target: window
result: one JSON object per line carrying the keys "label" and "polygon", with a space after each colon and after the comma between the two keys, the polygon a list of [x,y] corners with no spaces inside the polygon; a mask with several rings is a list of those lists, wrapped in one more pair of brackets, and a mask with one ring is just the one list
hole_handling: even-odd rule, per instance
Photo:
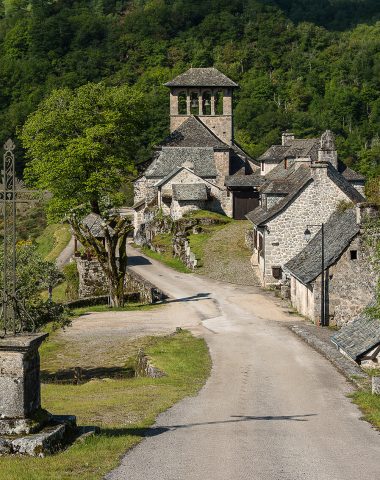
{"label": "window", "polygon": [[263,173],[264,169],[264,163],[262,160],[261,165],[261,170]]}
{"label": "window", "polygon": [[215,94],[215,114],[218,115],[223,115],[223,91],[217,91]]}
{"label": "window", "polygon": [[358,254],[357,250],[351,250],[350,253],[350,259],[353,260],[357,260],[358,256]]}
{"label": "window", "polygon": [[190,111],[191,115],[199,115],[199,100],[198,93],[196,92],[191,92],[190,99]]}
{"label": "window", "polygon": [[272,276],[276,279],[280,280],[282,277],[282,268],[278,266],[272,266]]}
{"label": "window", "polygon": [[211,92],[207,91],[203,93],[202,100],[202,111],[203,115],[211,115]]}
{"label": "window", "polygon": [[187,115],[187,97],[186,92],[180,92],[178,96],[178,114],[181,115]]}

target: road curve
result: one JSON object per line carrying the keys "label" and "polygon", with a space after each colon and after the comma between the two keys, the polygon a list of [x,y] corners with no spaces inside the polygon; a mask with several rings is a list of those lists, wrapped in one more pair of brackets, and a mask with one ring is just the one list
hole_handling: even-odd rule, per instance
{"label": "road curve", "polygon": [[346,396],[351,387],[330,363],[294,336],[285,326],[286,322],[295,321],[276,301],[255,287],[243,287],[219,283],[202,277],[177,273],[152,260],[143,259],[135,250],[130,249],[131,267],[164,290],[174,299],[182,304],[184,317],[191,310],[197,313],[203,334],[209,346],[213,362],[212,374],[198,396],[185,399],[157,418],[156,424],[147,433],[147,438],[123,457],[119,467],[106,476],[107,480],[327,480],[371,480],[380,477],[380,435],[368,424],[360,420],[360,412]]}

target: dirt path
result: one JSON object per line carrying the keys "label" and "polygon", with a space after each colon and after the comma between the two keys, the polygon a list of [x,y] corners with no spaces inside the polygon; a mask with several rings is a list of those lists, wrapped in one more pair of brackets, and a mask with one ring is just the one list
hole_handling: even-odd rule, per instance
{"label": "dirt path", "polygon": [[204,247],[203,265],[197,272],[210,278],[239,285],[259,285],[258,279],[250,265],[250,258],[252,254],[249,249],[245,246],[245,233],[251,224],[247,221],[235,221],[215,233],[206,243]]}

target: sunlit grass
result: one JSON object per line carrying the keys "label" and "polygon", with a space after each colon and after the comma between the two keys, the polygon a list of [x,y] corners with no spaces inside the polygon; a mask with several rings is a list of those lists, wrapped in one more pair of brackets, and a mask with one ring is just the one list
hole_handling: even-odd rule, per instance
{"label": "sunlit grass", "polygon": [[[0,480],[67,480],[71,479],[92,480],[99,479],[118,464],[120,458],[126,450],[140,441],[144,436],[143,430],[151,425],[158,414],[186,396],[195,394],[201,388],[210,372],[210,360],[206,344],[202,339],[196,339],[187,332],[183,332],[167,337],[150,337],[144,340],[145,350],[151,357],[155,365],[168,375],[159,379],[139,378],[116,379],[112,378],[96,379],[80,385],[48,384],[42,386],[43,407],[56,414],[76,414],[79,425],[97,425],[101,427],[101,433],[56,455],[42,459],[26,457],[0,457]],[[47,346],[42,351],[42,357],[53,353]],[[59,355],[61,347],[56,344],[54,354]]]}

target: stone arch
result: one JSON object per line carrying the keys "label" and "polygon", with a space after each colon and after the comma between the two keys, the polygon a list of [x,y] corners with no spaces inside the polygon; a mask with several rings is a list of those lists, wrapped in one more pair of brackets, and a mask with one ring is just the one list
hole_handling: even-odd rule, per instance
{"label": "stone arch", "polygon": [[224,94],[222,90],[219,90],[215,92],[215,114],[218,115],[223,115],[223,106]]}
{"label": "stone arch", "polygon": [[193,91],[191,92],[190,93],[190,111],[191,115],[199,115],[199,94],[197,91]]}
{"label": "stone arch", "polygon": [[203,92],[202,99],[202,111],[203,115],[211,115],[211,100],[212,94],[211,96],[211,91],[207,90]]}
{"label": "stone arch", "polygon": [[187,94],[185,91],[181,91],[178,95],[178,114],[181,115],[187,115]]}

